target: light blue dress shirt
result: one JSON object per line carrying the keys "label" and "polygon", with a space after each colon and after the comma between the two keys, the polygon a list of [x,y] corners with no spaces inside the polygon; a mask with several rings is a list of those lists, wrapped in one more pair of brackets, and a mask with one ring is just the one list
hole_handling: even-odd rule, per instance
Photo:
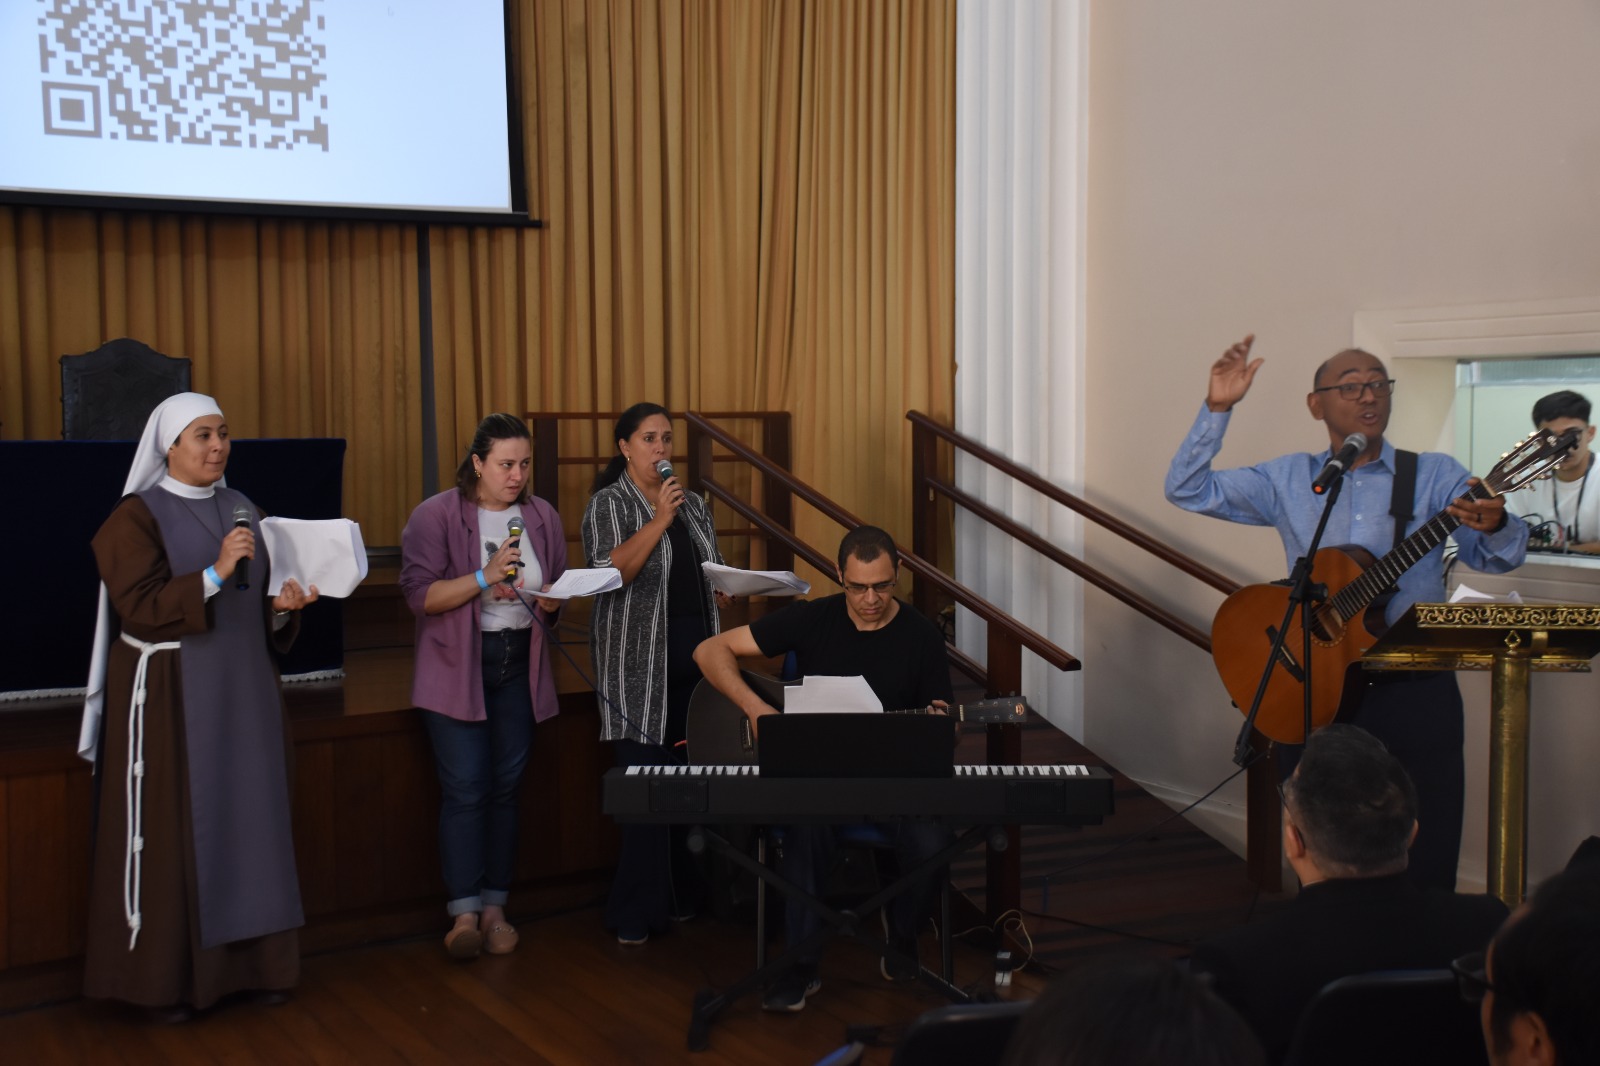
{"label": "light blue dress shirt", "polygon": [[[1288,572],[1310,543],[1325,500],[1311,491],[1311,484],[1332,452],[1288,454],[1254,466],[1216,471],[1210,465],[1220,449],[1230,414],[1212,412],[1202,403],[1200,414],[1172,461],[1164,486],[1167,500],[1186,510],[1240,523],[1275,527],[1283,542]],[[1394,545],[1394,518],[1389,514],[1393,490],[1395,450],[1386,439],[1377,459],[1349,470],[1323,536],[1322,547],[1359,545],[1381,559]],[[1419,453],[1413,517],[1405,530],[1408,536],[1467,491],[1468,470],[1453,458],[1439,453]],[[1462,561],[1477,570],[1499,574],[1524,562],[1529,530],[1521,520],[1508,514],[1507,523],[1496,533],[1481,533],[1462,527],[1453,534]],[[1445,593],[1442,567],[1444,548],[1441,544],[1402,575],[1385,613],[1391,625],[1413,602],[1441,602]]]}

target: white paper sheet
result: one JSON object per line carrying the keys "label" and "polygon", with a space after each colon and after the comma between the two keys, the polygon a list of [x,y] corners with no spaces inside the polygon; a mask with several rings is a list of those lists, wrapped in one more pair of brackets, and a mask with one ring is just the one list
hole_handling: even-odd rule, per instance
{"label": "white paper sheet", "polygon": [[566,570],[550,589],[535,594],[549,599],[564,600],[591,596],[621,588],[623,583],[618,569],[613,567],[575,568]]}
{"label": "white paper sheet", "polygon": [[713,587],[729,596],[750,596],[754,595],[783,596],[804,595],[810,593],[811,585],[791,571],[749,571],[705,561],[702,566]]}
{"label": "white paper sheet", "polygon": [[320,596],[343,598],[349,596],[368,573],[367,557],[359,525],[350,519],[306,520],[266,516],[260,524],[263,541],[271,562],[271,570],[268,594],[276,597],[286,579],[293,578],[303,590],[314,584]]}
{"label": "white paper sheet", "polygon": [[1519,593],[1514,590],[1504,595],[1484,593],[1463,584],[1458,586],[1450,598],[1450,603],[1467,602],[1488,602],[1519,603],[1523,602]]}
{"label": "white paper sheet", "polygon": [[786,687],[784,691],[784,713],[809,712],[842,713],[883,713],[882,704],[862,676],[831,676],[811,675],[805,677],[800,684]]}

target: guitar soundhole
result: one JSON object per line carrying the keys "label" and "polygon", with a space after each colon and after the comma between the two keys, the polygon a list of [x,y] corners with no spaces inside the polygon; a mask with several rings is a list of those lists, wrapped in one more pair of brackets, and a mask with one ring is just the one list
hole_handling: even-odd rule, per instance
{"label": "guitar soundhole", "polygon": [[1345,622],[1337,613],[1326,606],[1321,606],[1314,612],[1312,624],[1312,635],[1315,640],[1327,643],[1338,643],[1345,635]]}

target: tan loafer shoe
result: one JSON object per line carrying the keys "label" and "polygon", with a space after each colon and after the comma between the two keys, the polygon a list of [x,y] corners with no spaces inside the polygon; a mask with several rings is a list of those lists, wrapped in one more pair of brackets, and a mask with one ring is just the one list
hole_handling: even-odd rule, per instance
{"label": "tan loafer shoe", "polygon": [[483,942],[483,937],[475,924],[456,924],[444,938],[444,945],[448,954],[453,958],[463,960],[475,958],[479,955]]}
{"label": "tan loafer shoe", "polygon": [[511,953],[516,947],[519,941],[519,935],[513,927],[503,922],[497,922],[489,927],[485,939],[484,948],[488,953],[496,955],[503,955]]}

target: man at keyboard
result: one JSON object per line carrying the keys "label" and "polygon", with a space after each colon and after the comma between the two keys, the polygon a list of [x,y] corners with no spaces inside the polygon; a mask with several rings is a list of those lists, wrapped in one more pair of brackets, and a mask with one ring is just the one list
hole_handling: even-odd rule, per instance
{"label": "man at keyboard", "polygon": [[[775,712],[740,677],[739,657],[778,658],[794,653],[800,675],[863,676],[886,710],[948,707],[952,692],[944,639],[938,629],[912,606],[896,598],[899,556],[891,537],[878,527],[861,526],[844,536],[838,551],[838,576],[844,592],[817,600],[798,602],[747,625],[715,635],[699,645],[694,656],[707,680],[744,711],[759,732],[759,718]],[[831,870],[836,844],[836,826],[786,826],[780,865],[781,875],[815,895]],[[939,885],[931,876],[891,902],[888,915],[890,944],[905,958],[917,959],[917,932]],[[895,845],[898,860],[906,870],[943,848],[952,838],[948,827],[932,822],[904,821],[882,828]],[[763,1008],[780,1011],[802,1011],[807,997],[820,989],[817,973],[818,949],[765,992]],[[786,905],[786,934],[791,945],[817,931],[819,918],[802,903],[791,898]],[[879,968],[888,980],[914,980],[918,967],[886,955]]]}

